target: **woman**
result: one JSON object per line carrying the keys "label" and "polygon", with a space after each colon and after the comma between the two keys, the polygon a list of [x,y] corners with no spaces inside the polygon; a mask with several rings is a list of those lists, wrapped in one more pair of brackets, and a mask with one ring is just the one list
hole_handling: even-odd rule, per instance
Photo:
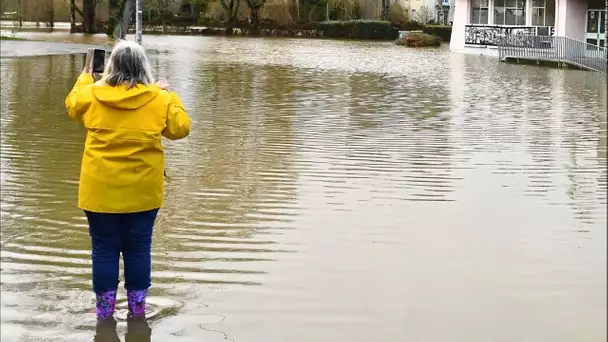
{"label": "woman", "polygon": [[161,136],[174,140],[186,137],[190,130],[190,120],[177,94],[168,90],[168,83],[162,80],[154,84],[150,66],[143,47],[132,41],[121,41],[113,49],[101,80],[95,83],[90,68],[86,66],[66,100],[66,107],[70,116],[84,125],[87,133],[82,160],[78,198],[78,205],[85,213],[88,220],[92,246],[93,289],[96,294],[96,309],[98,321],[113,318],[118,284],[120,252],[123,256],[125,281],[129,312],[132,317],[145,317],[145,302],[148,289],[151,284],[151,242],[154,223],[159,209],[163,205],[164,185],[164,151],[161,142]]}

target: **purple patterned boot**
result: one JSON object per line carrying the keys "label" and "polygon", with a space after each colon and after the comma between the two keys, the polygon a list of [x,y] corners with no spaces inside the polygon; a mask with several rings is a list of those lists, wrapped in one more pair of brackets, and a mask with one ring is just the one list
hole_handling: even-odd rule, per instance
{"label": "purple patterned boot", "polygon": [[117,290],[107,291],[96,295],[96,312],[98,320],[105,320],[113,316],[115,308],[116,302]]}
{"label": "purple patterned boot", "polygon": [[127,291],[128,303],[128,307],[130,315],[135,318],[140,317],[145,317],[146,303],[146,298],[148,290],[147,289],[141,290]]}

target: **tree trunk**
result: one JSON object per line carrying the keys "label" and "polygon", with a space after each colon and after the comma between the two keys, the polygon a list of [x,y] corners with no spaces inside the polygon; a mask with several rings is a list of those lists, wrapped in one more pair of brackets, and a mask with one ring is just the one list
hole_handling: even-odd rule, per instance
{"label": "tree trunk", "polygon": [[166,0],[157,0],[157,12],[161,19],[161,23],[163,35],[166,31],[166,24],[165,20],[167,13],[167,4]]}
{"label": "tree trunk", "polygon": [[49,17],[48,26],[52,28],[54,27],[54,0],[50,0]]}
{"label": "tree trunk", "polygon": [[135,0],[126,0],[124,4],[124,9],[122,14],[121,29],[121,39],[125,39],[126,35],[127,35],[129,26],[134,12],[135,6]]}
{"label": "tree trunk", "polygon": [[249,8],[250,12],[250,22],[253,26],[252,30],[251,35],[257,36],[260,34],[259,19],[259,10],[264,4],[265,0],[247,0],[247,4]]}
{"label": "tree trunk", "polygon": [[232,34],[233,30],[233,27],[237,17],[239,5],[240,5],[240,0],[220,0],[220,4],[226,14],[228,18],[228,26],[226,30],[226,34]]}
{"label": "tree trunk", "polygon": [[389,19],[389,0],[382,0],[382,5],[383,9],[382,16],[383,20],[388,21]]}
{"label": "tree trunk", "polygon": [[253,27],[253,35],[257,36],[260,35],[259,18],[259,10],[255,6],[251,8],[251,19]]}
{"label": "tree trunk", "polygon": [[108,12],[108,20],[106,32],[107,36],[112,36],[116,39],[120,39],[122,34],[121,29],[121,14],[122,16],[121,3],[123,1],[117,0],[108,0],[108,6],[107,4]]}
{"label": "tree trunk", "polygon": [[20,0],[18,0],[18,12],[19,26],[21,29],[22,25],[22,1]]}
{"label": "tree trunk", "polygon": [[83,24],[84,32],[91,34],[96,33],[95,20],[95,4],[93,0],[83,0]]}
{"label": "tree trunk", "polygon": [[75,0],[70,0],[70,31],[71,33],[75,33],[76,29],[76,15],[75,4]]}

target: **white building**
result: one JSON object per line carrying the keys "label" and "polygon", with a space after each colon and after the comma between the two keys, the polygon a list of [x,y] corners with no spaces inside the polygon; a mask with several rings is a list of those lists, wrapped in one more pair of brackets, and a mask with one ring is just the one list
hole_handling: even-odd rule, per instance
{"label": "white building", "polygon": [[569,37],[595,45],[605,46],[606,36],[604,21],[606,20],[606,10],[604,0],[455,0],[453,28],[450,46],[452,50],[479,54],[498,55],[496,45],[499,39],[506,34],[520,34],[546,36],[551,35]]}

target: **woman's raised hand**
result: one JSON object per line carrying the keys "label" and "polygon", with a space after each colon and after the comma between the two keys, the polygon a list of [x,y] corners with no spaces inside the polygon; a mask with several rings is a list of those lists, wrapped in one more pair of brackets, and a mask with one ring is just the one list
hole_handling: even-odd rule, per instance
{"label": "woman's raised hand", "polygon": [[168,90],[169,86],[169,84],[167,80],[163,78],[159,78],[155,85],[157,85],[163,90]]}

